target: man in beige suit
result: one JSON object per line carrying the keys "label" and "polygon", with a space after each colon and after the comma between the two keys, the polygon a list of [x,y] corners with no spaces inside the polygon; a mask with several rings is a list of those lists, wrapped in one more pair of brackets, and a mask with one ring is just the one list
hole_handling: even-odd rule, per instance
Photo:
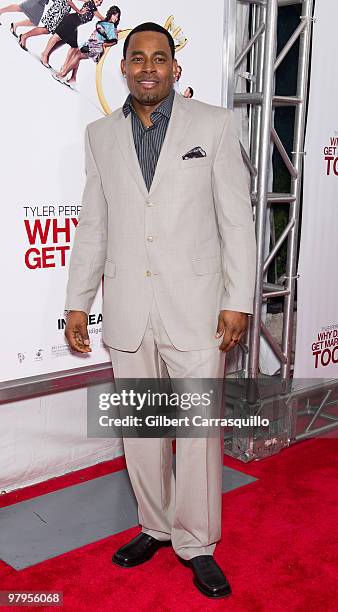
{"label": "man in beige suit", "polygon": [[[146,23],[135,28],[126,39],[121,69],[131,92],[123,107],[88,126],[86,132],[86,185],[71,258],[66,305],[68,311],[66,335],[72,349],[84,353],[90,351],[86,318],[104,273],[103,338],[110,349],[115,378],[155,378],[168,376],[179,379],[223,378],[225,355],[243,336],[252,307],[255,277],[255,238],[247,174],[242,159],[232,111],[184,98],[173,91],[177,68],[173,38],[158,24]],[[176,438],[176,480],[173,475],[171,441],[167,438],[124,438],[127,467],[138,505],[141,533],[113,555],[114,564],[131,568],[151,558],[158,549],[171,543],[176,553],[193,571],[195,585],[208,597],[224,597],[231,592],[228,582],[212,555],[221,534],[222,448],[220,436],[199,438]]]}

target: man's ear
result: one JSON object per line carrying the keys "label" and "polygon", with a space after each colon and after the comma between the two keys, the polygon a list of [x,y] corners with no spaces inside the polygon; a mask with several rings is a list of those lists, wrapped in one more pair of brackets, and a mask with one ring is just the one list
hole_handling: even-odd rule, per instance
{"label": "man's ear", "polygon": [[173,75],[175,79],[175,75],[178,73],[178,63],[176,59],[173,59]]}
{"label": "man's ear", "polygon": [[125,68],[125,61],[124,57],[121,61],[120,66],[122,75],[125,77],[126,77]]}

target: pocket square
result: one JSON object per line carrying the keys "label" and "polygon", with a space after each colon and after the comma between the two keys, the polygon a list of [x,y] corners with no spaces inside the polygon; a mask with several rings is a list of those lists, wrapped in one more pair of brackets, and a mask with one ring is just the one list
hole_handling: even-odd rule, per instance
{"label": "pocket square", "polygon": [[182,156],[182,159],[185,160],[196,158],[206,157],[206,152],[199,146],[197,146],[190,150]]}

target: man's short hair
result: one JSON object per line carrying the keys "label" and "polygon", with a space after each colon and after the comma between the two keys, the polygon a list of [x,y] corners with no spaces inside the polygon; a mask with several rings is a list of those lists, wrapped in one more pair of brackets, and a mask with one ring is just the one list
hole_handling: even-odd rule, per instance
{"label": "man's short hair", "polygon": [[167,38],[171,51],[172,59],[175,55],[175,44],[170,32],[160,25],[156,23],[152,22],[145,22],[135,27],[127,36],[124,43],[123,50],[123,56],[125,60],[126,58],[127,51],[129,44],[130,40],[133,35],[139,32],[156,32],[164,34]]}

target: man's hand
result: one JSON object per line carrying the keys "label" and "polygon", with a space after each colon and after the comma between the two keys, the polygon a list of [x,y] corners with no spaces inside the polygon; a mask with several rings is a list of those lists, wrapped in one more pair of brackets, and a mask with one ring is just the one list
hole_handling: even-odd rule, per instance
{"label": "man's hand", "polygon": [[67,316],[66,323],[65,335],[71,349],[78,352],[83,353],[91,352],[90,343],[87,328],[88,317],[86,313],[82,311],[69,311]]}
{"label": "man's hand", "polygon": [[223,340],[219,348],[223,352],[227,352],[233,348],[241,339],[248,325],[248,315],[245,313],[227,310],[221,310],[219,316],[217,330],[215,337],[220,338],[223,334]]}

